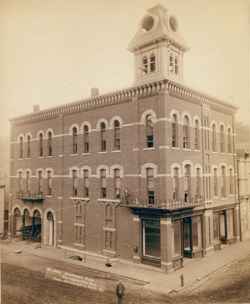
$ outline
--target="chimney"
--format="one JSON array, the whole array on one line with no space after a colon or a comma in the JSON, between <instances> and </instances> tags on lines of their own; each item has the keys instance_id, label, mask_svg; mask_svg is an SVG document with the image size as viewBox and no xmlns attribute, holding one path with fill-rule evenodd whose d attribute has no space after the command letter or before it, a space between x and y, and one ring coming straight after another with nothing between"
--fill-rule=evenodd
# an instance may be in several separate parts
<instances>
[{"instance_id":1,"label":"chimney","mask_svg":"<svg viewBox=\"0 0 250 304\"><path fill-rule=\"evenodd\" d=\"M99 89L97 88L91 88L91 97L95 97L99 95Z\"/></svg>"},{"instance_id":2,"label":"chimney","mask_svg":"<svg viewBox=\"0 0 250 304\"><path fill-rule=\"evenodd\" d=\"M40 107L37 103L36 105L33 105L33 112L36 113L40 111Z\"/></svg>"}]
</instances>

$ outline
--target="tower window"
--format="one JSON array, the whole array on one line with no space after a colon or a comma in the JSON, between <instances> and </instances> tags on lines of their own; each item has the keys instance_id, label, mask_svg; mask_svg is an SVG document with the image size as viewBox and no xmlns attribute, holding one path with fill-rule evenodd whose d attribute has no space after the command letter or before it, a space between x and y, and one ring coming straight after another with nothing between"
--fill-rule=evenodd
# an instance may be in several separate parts
<instances>
[{"instance_id":1,"label":"tower window","mask_svg":"<svg viewBox=\"0 0 250 304\"><path fill-rule=\"evenodd\" d=\"M151 115L147 115L146 118L146 143L148 148L154 147L154 129L153 124L152 117Z\"/></svg>"},{"instance_id":2,"label":"tower window","mask_svg":"<svg viewBox=\"0 0 250 304\"><path fill-rule=\"evenodd\" d=\"M175 74L178 75L179 71L179 66L178 59L179 58L175 57L175 67L174 65L175 69Z\"/></svg>"},{"instance_id":3,"label":"tower window","mask_svg":"<svg viewBox=\"0 0 250 304\"><path fill-rule=\"evenodd\" d=\"M150 72L155 72L156 68L156 58L154 54L151 54L150 57Z\"/></svg>"},{"instance_id":4,"label":"tower window","mask_svg":"<svg viewBox=\"0 0 250 304\"><path fill-rule=\"evenodd\" d=\"M143 66L142 71L143 69L143 73L144 75L148 73L148 58L145 56L144 55L142 62Z\"/></svg>"}]
</instances>

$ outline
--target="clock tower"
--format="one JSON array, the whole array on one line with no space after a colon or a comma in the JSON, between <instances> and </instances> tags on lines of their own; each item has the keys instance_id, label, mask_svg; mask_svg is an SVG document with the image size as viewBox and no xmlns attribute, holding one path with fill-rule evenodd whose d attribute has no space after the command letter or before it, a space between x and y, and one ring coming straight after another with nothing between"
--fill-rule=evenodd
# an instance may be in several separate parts
<instances>
[{"instance_id":1,"label":"clock tower","mask_svg":"<svg viewBox=\"0 0 250 304\"><path fill-rule=\"evenodd\" d=\"M170 79L181 83L183 79L183 53L189 49L179 32L179 24L175 16L169 14L167 10L161 5L156 5L147 11L146 15L142 19L139 25L137 32L129 45L129 50L135 55L135 85L138 85L149 82L164 79Z\"/></svg>"}]
</instances>

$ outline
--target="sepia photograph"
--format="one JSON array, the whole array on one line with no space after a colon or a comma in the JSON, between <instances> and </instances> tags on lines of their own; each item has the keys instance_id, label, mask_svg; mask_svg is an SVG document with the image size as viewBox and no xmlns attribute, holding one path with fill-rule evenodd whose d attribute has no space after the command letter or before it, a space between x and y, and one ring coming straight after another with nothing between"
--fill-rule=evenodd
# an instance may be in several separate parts
<instances>
[{"instance_id":1,"label":"sepia photograph","mask_svg":"<svg viewBox=\"0 0 250 304\"><path fill-rule=\"evenodd\" d=\"M250 0L244 0L58 0L0 0L0 286L0 304L157 304L250 303Z\"/></svg>"}]
</instances>

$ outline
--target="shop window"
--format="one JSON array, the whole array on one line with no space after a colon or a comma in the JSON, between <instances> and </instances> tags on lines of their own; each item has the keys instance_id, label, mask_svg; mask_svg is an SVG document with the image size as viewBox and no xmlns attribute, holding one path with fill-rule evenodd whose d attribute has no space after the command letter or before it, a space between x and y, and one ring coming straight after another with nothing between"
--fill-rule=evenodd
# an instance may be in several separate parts
<instances>
[{"instance_id":1,"label":"shop window","mask_svg":"<svg viewBox=\"0 0 250 304\"><path fill-rule=\"evenodd\" d=\"M160 221L158 220L144 220L143 223L143 255L147 257L158 259L160 258Z\"/></svg>"},{"instance_id":2,"label":"shop window","mask_svg":"<svg viewBox=\"0 0 250 304\"><path fill-rule=\"evenodd\" d=\"M181 244L182 240L182 235L181 231L182 227L181 222L179 219L178 221L174 221L173 225L174 233L174 256L181 256L182 254L182 248Z\"/></svg>"}]
</instances>

